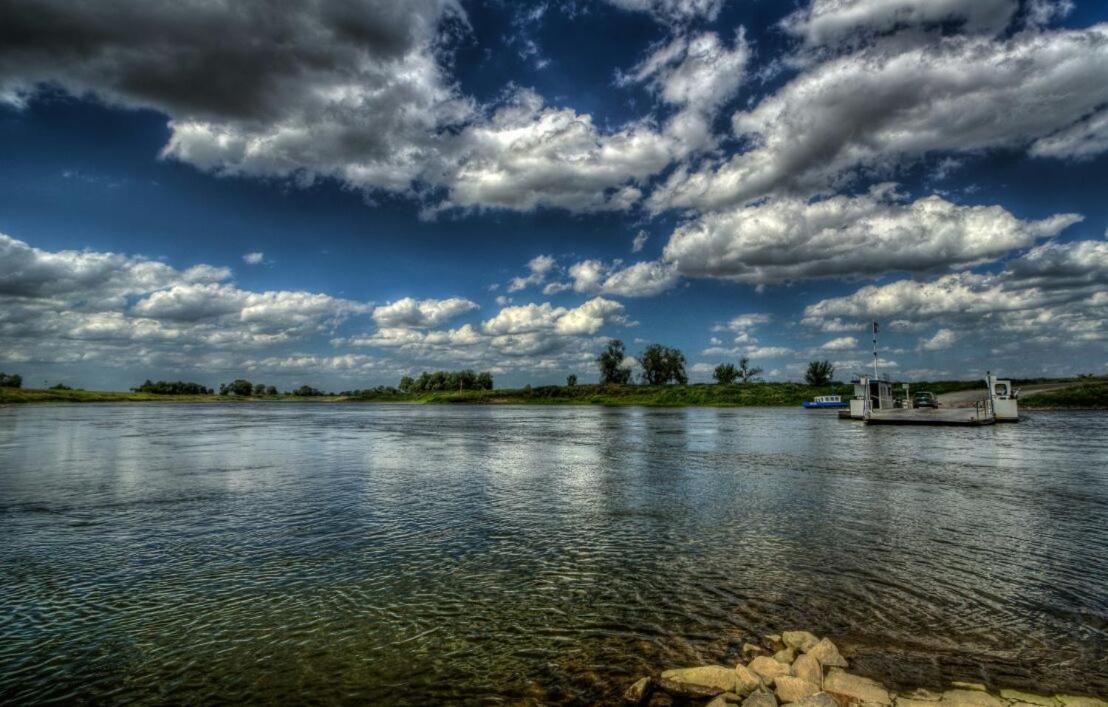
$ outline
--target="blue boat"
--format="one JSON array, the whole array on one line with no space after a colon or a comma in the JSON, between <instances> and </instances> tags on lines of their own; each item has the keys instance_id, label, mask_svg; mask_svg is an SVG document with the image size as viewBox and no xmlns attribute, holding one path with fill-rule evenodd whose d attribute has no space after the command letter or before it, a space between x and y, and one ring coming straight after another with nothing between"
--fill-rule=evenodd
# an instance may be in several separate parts
<instances>
[{"instance_id":1,"label":"blue boat","mask_svg":"<svg viewBox=\"0 0 1108 707\"><path fill-rule=\"evenodd\" d=\"M805 401L802 403L804 408L811 409L845 408L849 407L849 403L842 401L841 396L835 395L819 396L810 401Z\"/></svg>"}]
</instances>

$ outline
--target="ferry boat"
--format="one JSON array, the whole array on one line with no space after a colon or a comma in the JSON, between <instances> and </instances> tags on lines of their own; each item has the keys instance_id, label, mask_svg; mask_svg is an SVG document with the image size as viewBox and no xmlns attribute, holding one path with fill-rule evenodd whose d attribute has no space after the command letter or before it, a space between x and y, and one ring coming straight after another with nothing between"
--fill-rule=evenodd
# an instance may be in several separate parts
<instances>
[{"instance_id":1,"label":"ferry boat","mask_svg":"<svg viewBox=\"0 0 1108 707\"><path fill-rule=\"evenodd\" d=\"M849 407L849 403L843 401L840 395L827 395L825 396L818 396L810 401L804 401L802 404L804 408L811 409L840 408L845 408Z\"/></svg>"}]
</instances>

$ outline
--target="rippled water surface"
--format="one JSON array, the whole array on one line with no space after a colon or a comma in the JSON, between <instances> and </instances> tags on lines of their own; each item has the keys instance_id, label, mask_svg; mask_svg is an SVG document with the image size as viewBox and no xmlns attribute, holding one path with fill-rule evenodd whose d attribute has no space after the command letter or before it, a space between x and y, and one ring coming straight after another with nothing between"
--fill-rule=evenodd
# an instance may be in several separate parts
<instances>
[{"instance_id":1,"label":"rippled water surface","mask_svg":"<svg viewBox=\"0 0 1108 707\"><path fill-rule=\"evenodd\" d=\"M319 702L592 702L609 700L638 674L692 662L733 661L743 636L802 626L837 637L858 670L915 685L969 677L997 684L1108 693L1108 414L1034 413L1022 424L979 429L871 428L800 410L659 410L570 407L439 407L285 404L245 405L35 406L0 408L0 703L82 699L89 702L282 701L309 694Z\"/></svg>"}]
</instances>

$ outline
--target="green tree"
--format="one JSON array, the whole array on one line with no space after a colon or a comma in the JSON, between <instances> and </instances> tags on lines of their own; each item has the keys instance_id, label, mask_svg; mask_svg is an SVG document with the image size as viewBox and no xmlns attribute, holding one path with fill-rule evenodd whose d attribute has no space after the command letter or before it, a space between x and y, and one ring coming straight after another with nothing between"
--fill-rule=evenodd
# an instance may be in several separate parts
<instances>
[{"instance_id":1,"label":"green tree","mask_svg":"<svg viewBox=\"0 0 1108 707\"><path fill-rule=\"evenodd\" d=\"M405 375L400 380L398 387L399 391L406 393L411 392L415 383L414 379L411 376Z\"/></svg>"},{"instance_id":2,"label":"green tree","mask_svg":"<svg viewBox=\"0 0 1108 707\"><path fill-rule=\"evenodd\" d=\"M265 388L265 395L270 396L278 396L278 391L276 387L272 385L270 385Z\"/></svg>"},{"instance_id":3,"label":"green tree","mask_svg":"<svg viewBox=\"0 0 1108 707\"><path fill-rule=\"evenodd\" d=\"M740 376L734 365L729 363L721 363L713 370L713 376L717 383L724 385L731 385Z\"/></svg>"},{"instance_id":4,"label":"green tree","mask_svg":"<svg viewBox=\"0 0 1108 707\"><path fill-rule=\"evenodd\" d=\"M651 385L662 385L672 382L680 384L687 384L687 377L685 370L685 356L677 349L656 344L652 344L641 354L639 362L643 369L642 378L644 383Z\"/></svg>"},{"instance_id":5,"label":"green tree","mask_svg":"<svg viewBox=\"0 0 1108 707\"><path fill-rule=\"evenodd\" d=\"M490 372L485 371L478 374L476 380L477 389L482 390L492 390L494 386L493 377Z\"/></svg>"},{"instance_id":6,"label":"green tree","mask_svg":"<svg viewBox=\"0 0 1108 707\"><path fill-rule=\"evenodd\" d=\"M578 377L574 374L567 375L566 384L567 387L575 387L578 382Z\"/></svg>"},{"instance_id":7,"label":"green tree","mask_svg":"<svg viewBox=\"0 0 1108 707\"><path fill-rule=\"evenodd\" d=\"M608 343L604 351L598 356L597 361L600 371L600 384L625 384L629 382L631 377L631 370L622 366L626 356L623 341L616 339L611 339Z\"/></svg>"},{"instance_id":8,"label":"green tree","mask_svg":"<svg viewBox=\"0 0 1108 707\"><path fill-rule=\"evenodd\" d=\"M263 383L259 383L254 385L253 390L253 395L260 397L266 395L266 387Z\"/></svg>"},{"instance_id":9,"label":"green tree","mask_svg":"<svg viewBox=\"0 0 1108 707\"><path fill-rule=\"evenodd\" d=\"M824 360L822 361L811 361L808 366L805 376L806 383L811 386L824 386L829 384L833 378L835 369L830 361Z\"/></svg>"},{"instance_id":10,"label":"green tree","mask_svg":"<svg viewBox=\"0 0 1108 707\"><path fill-rule=\"evenodd\" d=\"M236 379L228 384L221 384L220 389L220 395L230 395L247 397L252 395L254 388L253 384L249 381L244 379Z\"/></svg>"},{"instance_id":11,"label":"green tree","mask_svg":"<svg viewBox=\"0 0 1108 707\"><path fill-rule=\"evenodd\" d=\"M317 397L322 396L325 394L320 390L307 385L303 385L291 392L294 396L307 397Z\"/></svg>"},{"instance_id":12,"label":"green tree","mask_svg":"<svg viewBox=\"0 0 1108 707\"><path fill-rule=\"evenodd\" d=\"M763 369L759 367L751 367L749 359L747 356L742 356L740 359L739 365L737 373L739 378L743 383L747 383L751 381L757 376L762 373Z\"/></svg>"},{"instance_id":13,"label":"green tree","mask_svg":"<svg viewBox=\"0 0 1108 707\"><path fill-rule=\"evenodd\" d=\"M0 387L15 388L22 388L22 377L18 374L5 374L0 371Z\"/></svg>"}]
</instances>

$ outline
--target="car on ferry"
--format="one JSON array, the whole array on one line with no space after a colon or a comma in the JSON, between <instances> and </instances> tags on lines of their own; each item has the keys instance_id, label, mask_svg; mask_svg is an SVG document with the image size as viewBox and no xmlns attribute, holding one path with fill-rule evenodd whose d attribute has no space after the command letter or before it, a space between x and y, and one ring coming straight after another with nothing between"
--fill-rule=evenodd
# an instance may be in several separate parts
<instances>
[{"instance_id":1,"label":"car on ferry","mask_svg":"<svg viewBox=\"0 0 1108 707\"><path fill-rule=\"evenodd\" d=\"M914 395L913 402L913 408L937 408L940 406L936 396L930 392L919 392Z\"/></svg>"}]
</instances>

